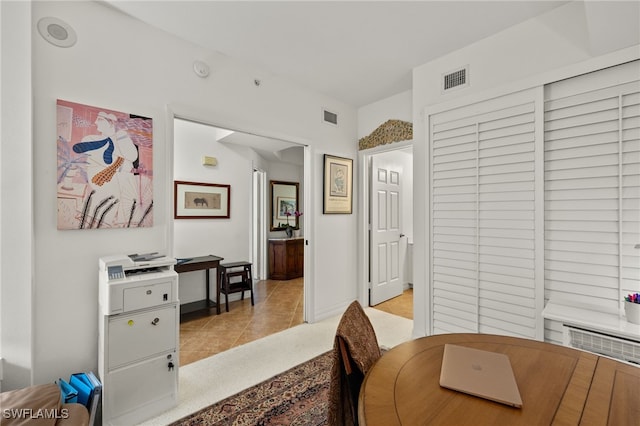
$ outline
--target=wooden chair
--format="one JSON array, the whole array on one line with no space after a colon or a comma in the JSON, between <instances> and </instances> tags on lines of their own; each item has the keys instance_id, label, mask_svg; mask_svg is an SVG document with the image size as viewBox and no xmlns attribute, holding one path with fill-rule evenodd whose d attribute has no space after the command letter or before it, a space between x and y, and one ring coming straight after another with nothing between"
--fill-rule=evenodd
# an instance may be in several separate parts
<instances>
[{"instance_id":1,"label":"wooden chair","mask_svg":"<svg viewBox=\"0 0 640 426\"><path fill-rule=\"evenodd\" d=\"M354 300L343 315L337 328L334 344L334 364L332 370L329 397L329 410L328 415L329 425L357 425L358 401L360 389L364 377L369 370L381 356L381 352L374 329L366 314L358 302Z\"/></svg>"}]
</instances>

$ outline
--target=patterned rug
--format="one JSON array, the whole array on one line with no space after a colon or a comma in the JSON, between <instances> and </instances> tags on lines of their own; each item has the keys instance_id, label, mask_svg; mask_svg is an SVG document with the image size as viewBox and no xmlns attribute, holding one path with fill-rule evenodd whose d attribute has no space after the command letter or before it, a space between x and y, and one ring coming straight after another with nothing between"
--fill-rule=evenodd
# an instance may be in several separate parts
<instances>
[{"instance_id":1,"label":"patterned rug","mask_svg":"<svg viewBox=\"0 0 640 426\"><path fill-rule=\"evenodd\" d=\"M235 426L264 425L319 426L327 424L328 395L333 353L330 351L308 361L228 398L177 421L171 424L177 426L204 425Z\"/></svg>"}]
</instances>

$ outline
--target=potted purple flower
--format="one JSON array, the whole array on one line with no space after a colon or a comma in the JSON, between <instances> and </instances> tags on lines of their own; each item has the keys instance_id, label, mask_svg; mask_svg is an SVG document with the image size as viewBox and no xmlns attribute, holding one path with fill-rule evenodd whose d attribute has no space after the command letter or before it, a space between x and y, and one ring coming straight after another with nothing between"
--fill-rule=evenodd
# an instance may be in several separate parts
<instances>
[{"instance_id":1,"label":"potted purple flower","mask_svg":"<svg viewBox=\"0 0 640 426\"><path fill-rule=\"evenodd\" d=\"M285 230L287 237L290 238L292 237L294 228L295 229L299 229L298 223L298 219L303 213L297 210L293 212L289 211L285 212L285 216L287 216L287 222ZM289 217L291 216L295 216L296 218L296 225L295 227L290 225L289 222Z\"/></svg>"},{"instance_id":2,"label":"potted purple flower","mask_svg":"<svg viewBox=\"0 0 640 426\"><path fill-rule=\"evenodd\" d=\"M630 294L624 298L625 302L624 304L625 310L625 315L628 322L635 324L640 324L640 293L634 293Z\"/></svg>"}]
</instances>

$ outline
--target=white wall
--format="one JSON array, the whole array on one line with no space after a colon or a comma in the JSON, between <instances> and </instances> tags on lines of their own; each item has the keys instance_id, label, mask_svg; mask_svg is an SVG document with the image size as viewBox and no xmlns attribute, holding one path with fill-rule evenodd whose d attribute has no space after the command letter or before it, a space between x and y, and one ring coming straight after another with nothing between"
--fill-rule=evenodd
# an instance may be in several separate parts
<instances>
[{"instance_id":1,"label":"white wall","mask_svg":"<svg viewBox=\"0 0 640 426\"><path fill-rule=\"evenodd\" d=\"M252 175L252 161L242 156L217 140L215 127L177 119L174 123L174 147L173 156L174 180L230 185L230 218L210 219L173 219L173 257L186 258L211 254L221 256L227 261L250 260L251 256L250 250ZM186 303L203 299L205 295L205 271L195 271L180 274L180 303ZM219 163L215 166L202 166L201 161L203 155L215 156ZM211 295L215 294L215 278L211 284Z\"/></svg>"},{"instance_id":2,"label":"white wall","mask_svg":"<svg viewBox=\"0 0 640 426\"><path fill-rule=\"evenodd\" d=\"M212 219L173 219L174 232L173 253L175 257L182 258L213 254L229 259L237 260L250 259L250 230L252 179L252 162L216 140L216 128L183 120L175 120L174 125L174 180L222 184L230 185L230 218ZM215 166L202 166L201 161L203 155L215 156L219 163Z\"/></svg>"},{"instance_id":3,"label":"white wall","mask_svg":"<svg viewBox=\"0 0 640 426\"><path fill-rule=\"evenodd\" d=\"M312 196L306 212L313 226L310 252L314 262L312 281L317 283L312 300L313 319L320 319L339 312L355 297L356 215L322 215L322 156L325 152L354 159L356 150L356 110L337 101L311 92L270 75L262 76L262 86L256 87L252 81L257 71L158 31L96 2L32 2L32 19L29 31L18 30L10 38L16 47L2 53L3 70L10 53L17 55L14 72L33 73L33 122L27 113L14 122L20 129L18 141L2 138L3 170L7 149L15 150L28 171L31 147L33 151L33 211L30 207L29 173L19 181L28 188L10 199L14 205L27 208L15 227L2 220L3 258L2 294L23 293L33 280L32 300L25 294L13 301L11 311L3 310L2 328L3 352L8 346L6 337L21 329L33 334L33 348L24 340L9 342L18 348L6 357L8 363L18 363L17 354L33 357L33 365L24 364L34 383L48 382L73 372L97 369L98 294L97 260L103 255L167 250L172 206L171 148L172 142L172 110L183 117L215 122L221 126L309 144L312 151ZM58 98L151 117L154 123L154 226L150 228L105 230L60 231L56 230L55 145L56 102ZM66 49L51 46L34 32L37 21L44 16L54 16L69 23L79 35L77 45ZM341 126L322 125L317 116L323 105L341 114ZM208 62L213 72L209 78L201 79L192 72L192 62L197 59ZM24 14L3 4L2 18L27 27ZM19 241L20 254L26 254L26 259L5 258L5 241ZM30 106L29 85L10 99L14 107ZM28 385L30 380L5 370L7 388ZM6 260L17 260L15 274L5 276ZM33 35L32 51L21 45ZM34 251L33 273L28 262L30 249ZM27 216L32 210L34 214L33 226ZM4 312L25 312L9 317ZM33 127L33 143L27 135ZM8 280L18 274L21 280ZM3 207L7 199L2 191Z\"/></svg>"},{"instance_id":4,"label":"white wall","mask_svg":"<svg viewBox=\"0 0 640 426\"><path fill-rule=\"evenodd\" d=\"M409 122L413 122L412 97L412 90L406 91L364 106L358 109L358 140L369 135L382 124L389 120L401 120Z\"/></svg>"},{"instance_id":5,"label":"white wall","mask_svg":"<svg viewBox=\"0 0 640 426\"><path fill-rule=\"evenodd\" d=\"M33 251L33 220L32 163L33 145L27 142L32 138L31 120L32 110L31 70L31 5L27 2L0 2L0 27L1 55L0 86L2 94L0 129L1 133L0 158L0 233L1 237L0 254L0 325L1 329L0 354L4 359L2 390L9 390L30 381L33 363L32 348L34 307L30 304L34 294L32 279Z\"/></svg>"},{"instance_id":6,"label":"white wall","mask_svg":"<svg viewBox=\"0 0 640 426\"><path fill-rule=\"evenodd\" d=\"M615 61L640 56L640 49L636 46L640 41L640 28L638 24L640 5L636 2L607 2L607 13L594 14L590 2L572 2L551 12L523 23L431 62L413 69L414 170L415 197L414 294L414 335L425 335L428 329L429 311L427 280L428 240L428 181L429 171L427 162L428 150L427 132L424 118L427 107L444 109L449 105L462 104L493 97L506 91L515 91L550 82L555 78L566 78L572 73L588 72L599 66L604 67L614 65ZM446 94L440 92L442 74L466 65L470 68L470 87ZM627 48L614 58L593 58L593 52L601 53ZM630 32L628 27L619 28L620 23L633 26ZM623 37L621 33L632 36Z\"/></svg>"}]
</instances>

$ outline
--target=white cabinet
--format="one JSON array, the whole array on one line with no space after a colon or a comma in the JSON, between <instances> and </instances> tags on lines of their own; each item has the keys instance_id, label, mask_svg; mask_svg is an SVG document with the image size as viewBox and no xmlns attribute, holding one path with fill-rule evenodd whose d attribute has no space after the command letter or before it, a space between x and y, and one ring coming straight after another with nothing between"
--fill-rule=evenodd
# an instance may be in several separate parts
<instances>
[{"instance_id":1,"label":"white cabinet","mask_svg":"<svg viewBox=\"0 0 640 426\"><path fill-rule=\"evenodd\" d=\"M178 284L177 274L171 266L164 265L158 268L146 268L138 273L130 270L128 275L110 276L101 272L100 283L100 295L110 295L100 299L99 338L99 373L103 386L102 420L104 425L116 425L135 424L153 417L176 405L178 392L179 317Z\"/></svg>"}]
</instances>

